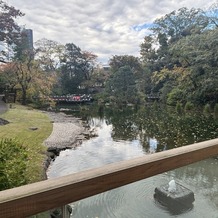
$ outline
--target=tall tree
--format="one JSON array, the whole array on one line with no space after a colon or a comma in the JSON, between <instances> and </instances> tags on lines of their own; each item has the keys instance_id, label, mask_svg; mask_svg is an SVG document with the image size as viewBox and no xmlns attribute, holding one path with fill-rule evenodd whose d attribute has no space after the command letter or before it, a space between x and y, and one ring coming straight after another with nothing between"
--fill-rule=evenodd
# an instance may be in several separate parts
<instances>
[{"instance_id":1,"label":"tall tree","mask_svg":"<svg viewBox=\"0 0 218 218\"><path fill-rule=\"evenodd\" d=\"M35 42L35 59L39 61L42 68L43 69L47 72L53 72L57 71L60 66L61 59L63 58L64 49L64 45L61 44L55 41L44 38Z\"/></svg>"},{"instance_id":2,"label":"tall tree","mask_svg":"<svg viewBox=\"0 0 218 218\"><path fill-rule=\"evenodd\" d=\"M86 80L90 80L93 72L96 65L96 61L97 55L93 54L92 52L86 51L82 51L82 56L84 61L83 65L83 69L84 75Z\"/></svg>"},{"instance_id":3,"label":"tall tree","mask_svg":"<svg viewBox=\"0 0 218 218\"><path fill-rule=\"evenodd\" d=\"M165 16L155 20L154 25L151 29L156 35L160 34L162 35L164 34L167 39L171 42L177 41L179 39L188 35L190 35L196 33L200 33L205 30L209 23L208 17L207 17L201 9L196 9L194 8L190 9L190 10L184 7L178 10L165 15Z\"/></svg>"},{"instance_id":4,"label":"tall tree","mask_svg":"<svg viewBox=\"0 0 218 218\"><path fill-rule=\"evenodd\" d=\"M121 105L129 103L136 103L137 98L136 97L136 87L135 78L132 69L128 66L123 66L125 67L121 67L115 72L114 73L112 79L111 77L107 83L106 93L107 92L108 92L112 98L113 98L117 105Z\"/></svg>"},{"instance_id":5,"label":"tall tree","mask_svg":"<svg viewBox=\"0 0 218 218\"><path fill-rule=\"evenodd\" d=\"M129 66L134 74L139 75L141 74L142 70L141 63L139 58L131 55L115 55L109 60L109 64L111 68L111 70L115 72L119 70L119 68L126 66Z\"/></svg>"},{"instance_id":6,"label":"tall tree","mask_svg":"<svg viewBox=\"0 0 218 218\"><path fill-rule=\"evenodd\" d=\"M144 90L145 80L147 79L145 73L145 71L143 70L141 62L139 58L131 55L115 55L109 60L109 64L111 68L112 74L113 76L113 72L117 72L121 67L129 66L129 67L134 75L134 82L136 83L137 91L142 93Z\"/></svg>"},{"instance_id":7,"label":"tall tree","mask_svg":"<svg viewBox=\"0 0 218 218\"><path fill-rule=\"evenodd\" d=\"M218 27L218 2L217 2L213 4L209 7L209 9L205 11L205 17L206 15L209 19L210 27L211 25L213 29L214 25L216 27Z\"/></svg>"},{"instance_id":8,"label":"tall tree","mask_svg":"<svg viewBox=\"0 0 218 218\"><path fill-rule=\"evenodd\" d=\"M13 88L20 90L21 94L21 101L24 106L27 102L27 99L31 101L33 96L42 97L42 99L50 94L51 90L57 76L46 73L41 67L40 62L34 59L34 52L32 49L28 49L25 45L25 40L24 42L21 38L17 43L14 49L15 53L14 58L13 56L13 61L3 66L1 75L8 87Z\"/></svg>"},{"instance_id":9,"label":"tall tree","mask_svg":"<svg viewBox=\"0 0 218 218\"><path fill-rule=\"evenodd\" d=\"M46 74L40 67L39 63L31 58L30 58L23 61L15 61L9 64L5 65L4 66L1 70L1 77L4 78L4 81L10 89L14 88L20 90L21 94L21 102L23 105L27 105L27 101L32 101L32 97L35 96L42 99L50 95L54 82L55 84L56 78L57 77Z\"/></svg>"},{"instance_id":10,"label":"tall tree","mask_svg":"<svg viewBox=\"0 0 218 218\"><path fill-rule=\"evenodd\" d=\"M1 42L3 46L4 44L8 45L6 49L7 50L9 46L16 42L17 38L18 39L20 31L20 27L16 24L15 19L24 15L20 10L16 9L12 6L10 6L6 3L4 1L0 0L0 42ZM0 62L5 62L4 56L8 53L4 51L1 52Z\"/></svg>"},{"instance_id":11,"label":"tall tree","mask_svg":"<svg viewBox=\"0 0 218 218\"><path fill-rule=\"evenodd\" d=\"M47 76L55 77L57 78L56 82L53 87L52 92L53 94L58 95L62 94L62 90L61 86L60 75L61 61L64 55L65 46L55 41L44 38L35 42L35 60L39 63L40 67L44 72Z\"/></svg>"},{"instance_id":12,"label":"tall tree","mask_svg":"<svg viewBox=\"0 0 218 218\"><path fill-rule=\"evenodd\" d=\"M72 43L69 43L65 45L65 50L63 58L61 64L61 78L63 89L65 93L73 93L84 92L84 82L90 79L90 76L93 71L94 63L95 65L95 60L97 56L89 52L83 51L82 51L79 47Z\"/></svg>"},{"instance_id":13,"label":"tall tree","mask_svg":"<svg viewBox=\"0 0 218 218\"><path fill-rule=\"evenodd\" d=\"M177 42L171 49L173 54L178 60L182 67L189 69L190 73L187 78L186 84L190 84L186 88L189 92L188 96L193 101L197 103L204 104L207 102L215 103L218 99L218 79L217 75L218 69L218 46L217 39L218 29L216 29L207 31L200 35L198 34L190 36ZM183 83L181 85L185 86Z\"/></svg>"},{"instance_id":14,"label":"tall tree","mask_svg":"<svg viewBox=\"0 0 218 218\"><path fill-rule=\"evenodd\" d=\"M15 77L14 76L14 67L13 63L5 63L7 64L2 64L0 70L0 75L1 81L3 84L4 89L7 88L9 90L13 90L16 85L17 85L17 81Z\"/></svg>"},{"instance_id":15,"label":"tall tree","mask_svg":"<svg viewBox=\"0 0 218 218\"><path fill-rule=\"evenodd\" d=\"M194 34L199 34L207 30L209 23L209 19L201 9L194 9L180 8L179 10L169 13L162 17L155 20L153 26L149 29L153 32L150 36L146 36L143 43L141 45L141 51L142 59L145 65L151 69L151 71L159 71L166 67L172 69L177 63L175 59L172 59L172 55L169 50L170 46L182 38Z\"/></svg>"}]
</instances>

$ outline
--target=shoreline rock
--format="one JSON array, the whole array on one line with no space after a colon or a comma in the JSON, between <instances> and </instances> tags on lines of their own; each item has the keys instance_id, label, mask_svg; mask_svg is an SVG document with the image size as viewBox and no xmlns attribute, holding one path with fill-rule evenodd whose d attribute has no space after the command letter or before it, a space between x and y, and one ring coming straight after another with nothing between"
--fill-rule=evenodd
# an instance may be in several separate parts
<instances>
[{"instance_id":1,"label":"shoreline rock","mask_svg":"<svg viewBox=\"0 0 218 218\"><path fill-rule=\"evenodd\" d=\"M96 136L96 133L92 130L91 130L89 125L81 120L82 119L78 118L59 112L45 112L49 117L50 118L52 123L53 123L53 129L51 134L44 142L44 144L47 148L47 159L46 159L44 164L45 170L45 174L52 160L53 162L57 156L59 156L60 152L67 149L71 149L75 148L80 145L83 141Z\"/></svg>"},{"instance_id":2,"label":"shoreline rock","mask_svg":"<svg viewBox=\"0 0 218 218\"><path fill-rule=\"evenodd\" d=\"M0 118L0 126L3 125L9 124L9 121L6 120L2 118Z\"/></svg>"}]
</instances>

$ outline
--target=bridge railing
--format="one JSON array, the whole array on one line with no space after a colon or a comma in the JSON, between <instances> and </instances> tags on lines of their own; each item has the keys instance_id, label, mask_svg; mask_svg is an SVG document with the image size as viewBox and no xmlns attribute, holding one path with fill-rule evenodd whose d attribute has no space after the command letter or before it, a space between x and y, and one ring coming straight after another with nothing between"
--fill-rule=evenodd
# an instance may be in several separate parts
<instances>
[{"instance_id":1,"label":"bridge railing","mask_svg":"<svg viewBox=\"0 0 218 218\"><path fill-rule=\"evenodd\" d=\"M202 142L173 149L145 156L111 164L98 168L85 171L54 179L47 180L3 191L0 192L0 217L8 218L21 217L26 217L71 203L121 186L131 183L171 170L211 157L218 156L218 139L214 139L208 141Z\"/></svg>"}]
</instances>

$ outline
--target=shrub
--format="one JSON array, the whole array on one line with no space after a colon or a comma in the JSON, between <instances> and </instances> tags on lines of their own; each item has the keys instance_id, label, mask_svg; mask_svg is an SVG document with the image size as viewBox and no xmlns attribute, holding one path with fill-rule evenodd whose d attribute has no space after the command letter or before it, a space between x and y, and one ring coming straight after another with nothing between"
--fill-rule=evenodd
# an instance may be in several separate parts
<instances>
[{"instance_id":1,"label":"shrub","mask_svg":"<svg viewBox=\"0 0 218 218\"><path fill-rule=\"evenodd\" d=\"M17 141L13 139L2 139L0 142L0 190L3 190L23 185L27 183L26 174L26 164L27 156L26 149L22 144Z\"/></svg>"},{"instance_id":2,"label":"shrub","mask_svg":"<svg viewBox=\"0 0 218 218\"><path fill-rule=\"evenodd\" d=\"M217 118L218 118L218 103L216 103L214 107L214 117Z\"/></svg>"},{"instance_id":3,"label":"shrub","mask_svg":"<svg viewBox=\"0 0 218 218\"><path fill-rule=\"evenodd\" d=\"M153 108L154 110L158 110L158 104L156 100L153 102Z\"/></svg>"},{"instance_id":4,"label":"shrub","mask_svg":"<svg viewBox=\"0 0 218 218\"><path fill-rule=\"evenodd\" d=\"M176 105L179 100L181 102L183 99L184 94L183 90L177 88L173 88L175 89L171 89L173 90L171 91L170 92L167 96L167 104L174 106Z\"/></svg>"},{"instance_id":5,"label":"shrub","mask_svg":"<svg viewBox=\"0 0 218 218\"><path fill-rule=\"evenodd\" d=\"M179 102L177 102L176 107L176 112L180 114L182 113L182 104Z\"/></svg>"},{"instance_id":6,"label":"shrub","mask_svg":"<svg viewBox=\"0 0 218 218\"><path fill-rule=\"evenodd\" d=\"M193 109L194 108L194 104L188 101L187 103L186 101L185 108L184 106L185 111L189 111Z\"/></svg>"},{"instance_id":7,"label":"shrub","mask_svg":"<svg viewBox=\"0 0 218 218\"><path fill-rule=\"evenodd\" d=\"M211 109L210 104L206 104L204 107L203 112L205 115L209 115L211 113Z\"/></svg>"}]
</instances>

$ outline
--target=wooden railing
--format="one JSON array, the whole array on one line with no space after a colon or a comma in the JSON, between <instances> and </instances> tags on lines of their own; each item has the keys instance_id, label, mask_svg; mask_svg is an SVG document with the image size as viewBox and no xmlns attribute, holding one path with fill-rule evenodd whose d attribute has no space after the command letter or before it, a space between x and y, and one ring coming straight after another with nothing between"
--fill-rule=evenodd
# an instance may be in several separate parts
<instances>
[{"instance_id":1,"label":"wooden railing","mask_svg":"<svg viewBox=\"0 0 218 218\"><path fill-rule=\"evenodd\" d=\"M180 167L214 156L218 156L218 139L211 140L157 153L129 160L107 165L102 167L81 172L58 178L48 180L3 191L0 192L0 217L6 218L25 217L65 205L69 203L107 191L127 184L159 174Z\"/></svg>"}]
</instances>

